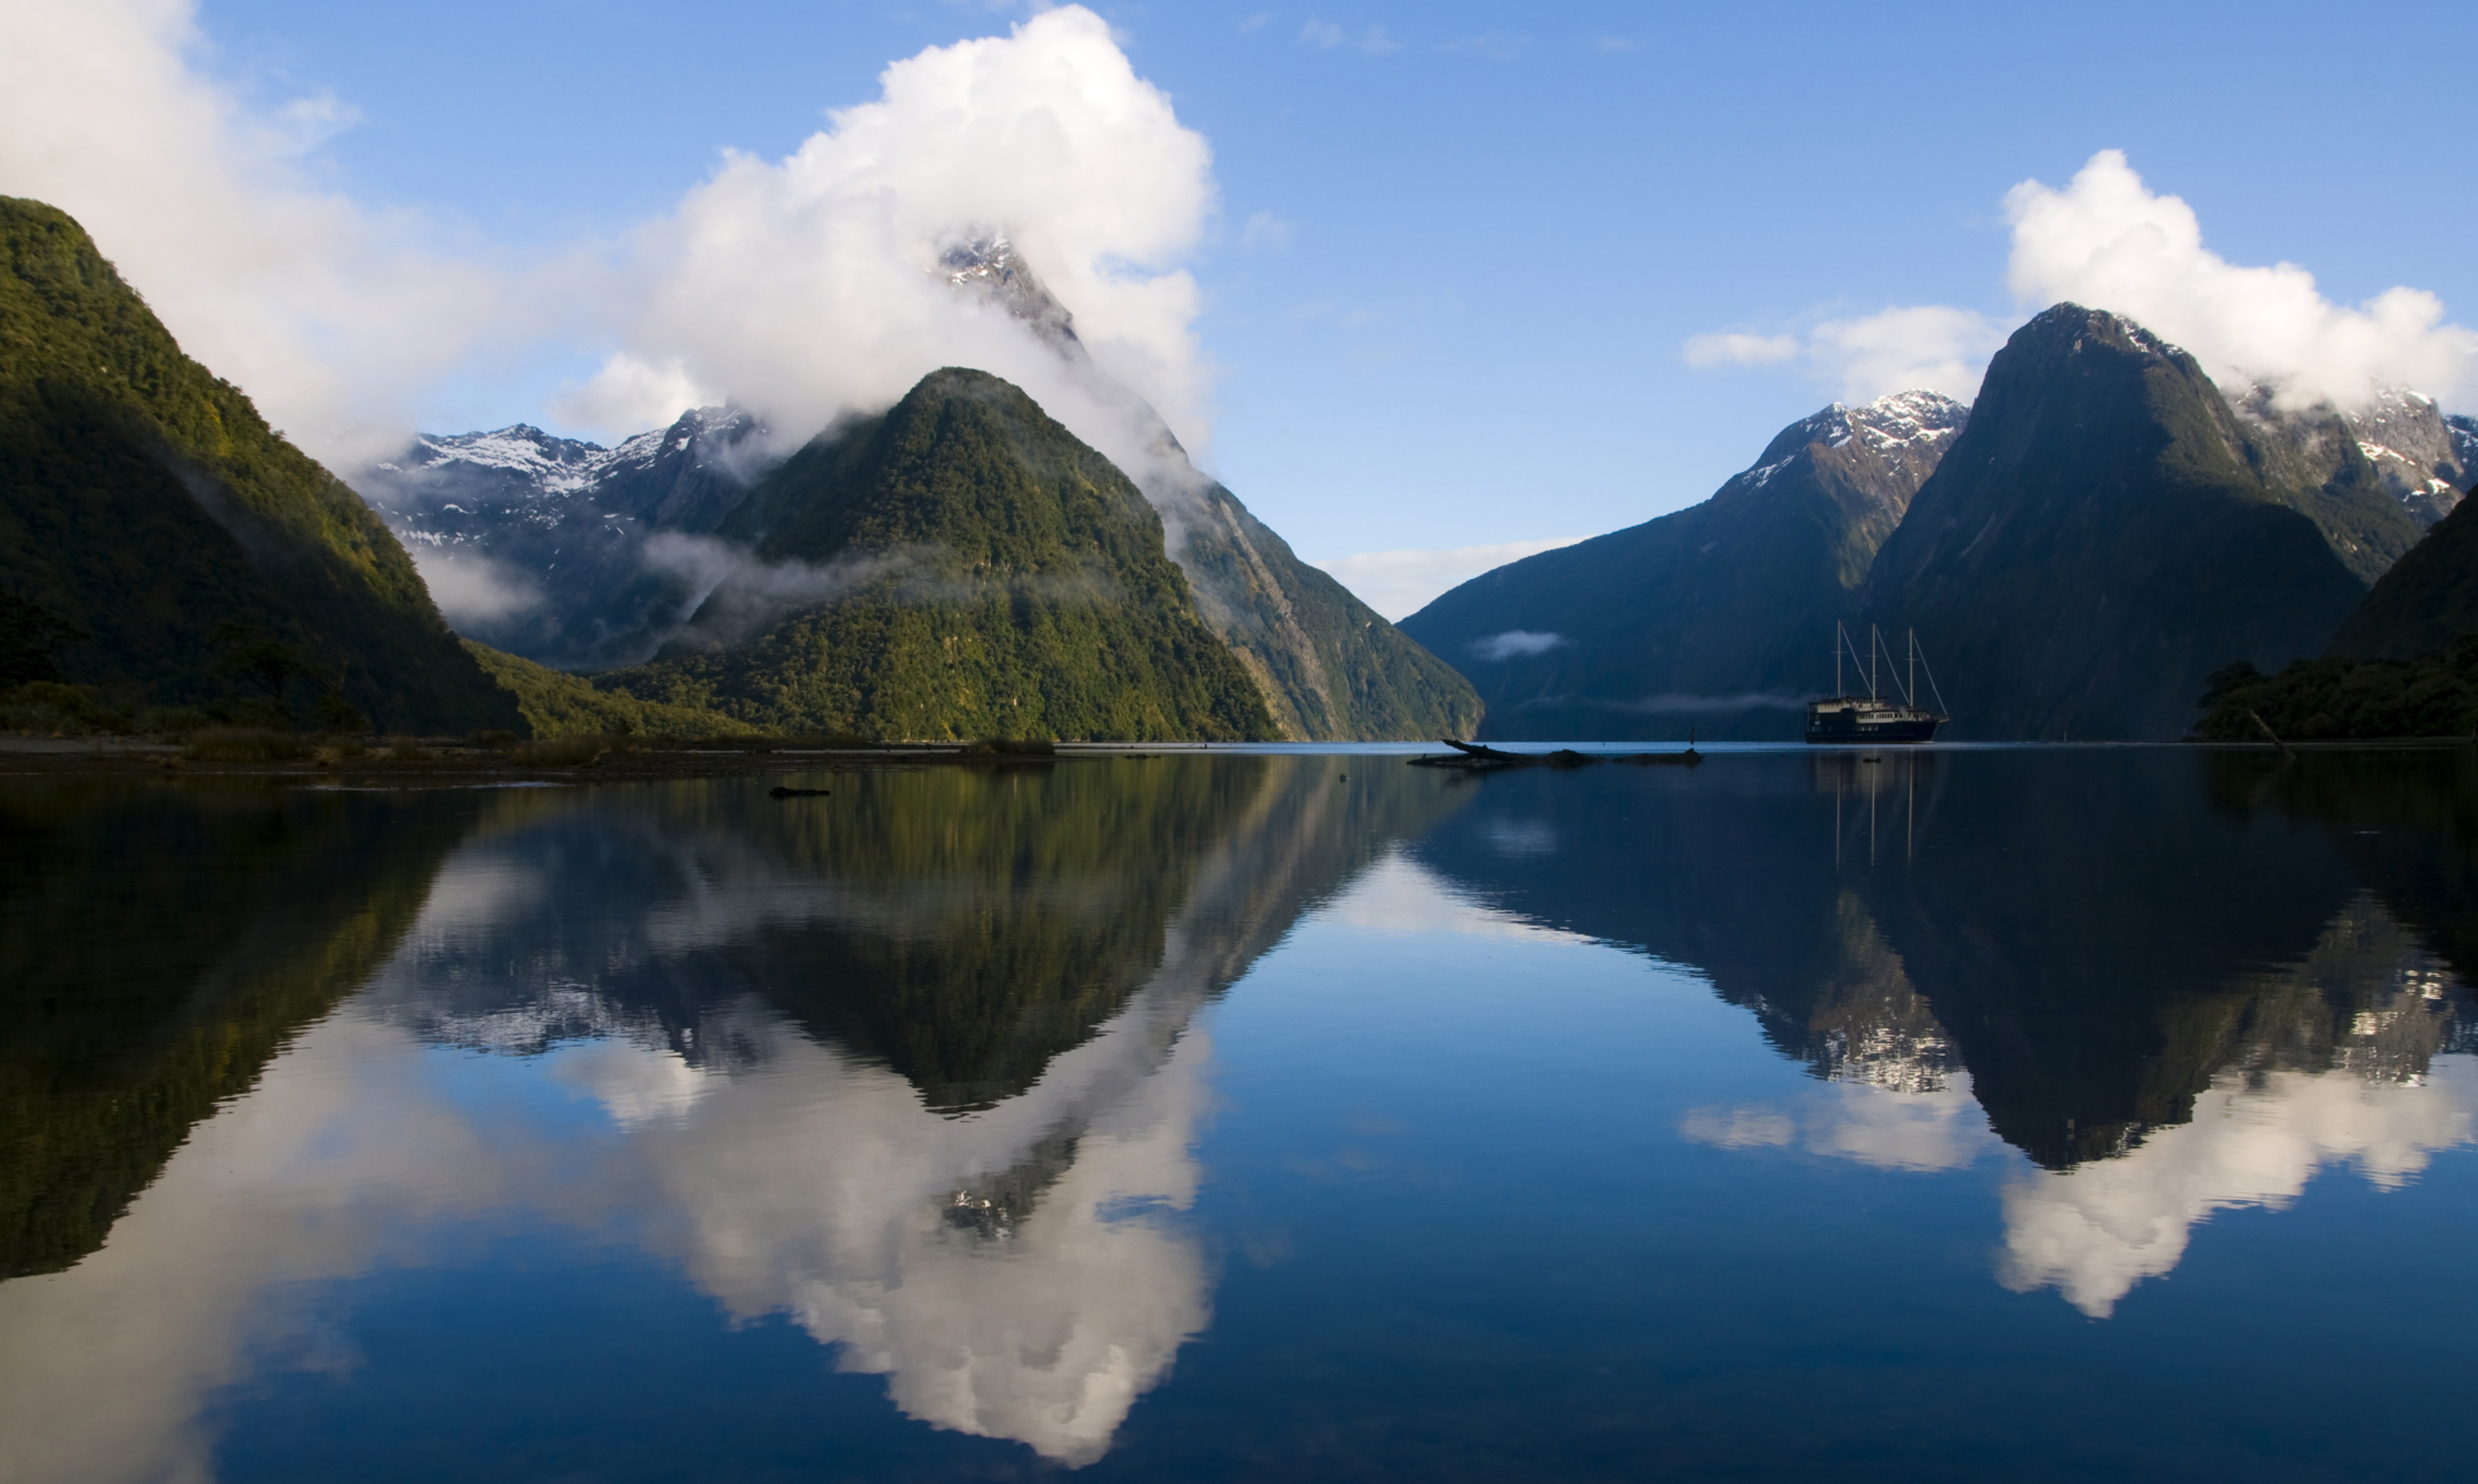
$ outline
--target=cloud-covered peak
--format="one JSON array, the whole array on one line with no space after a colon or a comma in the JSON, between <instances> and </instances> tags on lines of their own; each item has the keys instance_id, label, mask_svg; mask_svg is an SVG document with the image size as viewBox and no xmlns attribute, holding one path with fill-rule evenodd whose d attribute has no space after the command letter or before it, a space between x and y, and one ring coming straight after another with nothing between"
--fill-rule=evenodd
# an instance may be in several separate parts
<instances>
[{"instance_id":1,"label":"cloud-covered peak","mask_svg":"<svg viewBox=\"0 0 2478 1484\"><path fill-rule=\"evenodd\" d=\"M1203 387L1192 326L1200 296L1179 260L1199 240L1215 199L1207 143L1177 120L1168 96L1138 75L1099 16L1077 6L1038 14L1007 35L933 47L885 69L879 99L831 113L830 124L779 162L736 153L635 242L633 269L644 310L620 330L621 346L569 407L582 421L620 429L667 421L686 405L725 399L759 410L786 438L805 438L843 413L887 407L924 373L946 364L979 366L1019 384L1076 427L1075 398L1051 342L1072 334L1103 371L1136 390L1194 443ZM1032 299L1053 311L1029 318L1020 313Z\"/></svg>"},{"instance_id":2,"label":"cloud-covered peak","mask_svg":"<svg viewBox=\"0 0 2478 1484\"><path fill-rule=\"evenodd\" d=\"M2184 199L2152 191L2119 150L2100 150L2062 189L2027 179L2006 193L2005 210L2012 231L2007 283L2020 312L2064 303L2120 315L2191 354L2222 387L2264 384L2288 407L2329 401L2351 411L2369 404L2384 387L2411 387L2447 398L2478 392L2478 332L2448 321L2441 299L2423 289L2396 286L2353 308L2324 298L2311 271L2290 262L2254 267L2231 263L2205 247L2199 217ZM1858 317L1820 317L1801 330L1743 330L1694 336L1683 346L1684 359L1695 367L1777 366L1792 368L1855 402L1902 387L1924 387L1967 399L2005 334L2004 320L1972 308L1903 305Z\"/></svg>"}]
</instances>

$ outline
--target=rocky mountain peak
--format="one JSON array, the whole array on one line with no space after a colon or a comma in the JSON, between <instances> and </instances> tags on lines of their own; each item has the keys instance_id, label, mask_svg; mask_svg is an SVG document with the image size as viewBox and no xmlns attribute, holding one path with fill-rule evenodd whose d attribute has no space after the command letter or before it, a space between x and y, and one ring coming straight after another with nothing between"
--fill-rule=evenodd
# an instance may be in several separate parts
<instances>
[{"instance_id":1,"label":"rocky mountain peak","mask_svg":"<svg viewBox=\"0 0 2478 1484\"><path fill-rule=\"evenodd\" d=\"M2407 507L2424 528L2431 528L2457 505L2478 473L2478 427L2465 434L2452 427L2432 398L2403 387L2379 388L2369 404L2341 414L2351 436L2391 493Z\"/></svg>"},{"instance_id":2,"label":"rocky mountain peak","mask_svg":"<svg viewBox=\"0 0 2478 1484\"><path fill-rule=\"evenodd\" d=\"M1073 327L1073 315L1042 283L1003 233L981 230L969 235L941 253L938 266L950 286L995 305L1024 322L1060 353L1075 360L1084 349Z\"/></svg>"}]
</instances>

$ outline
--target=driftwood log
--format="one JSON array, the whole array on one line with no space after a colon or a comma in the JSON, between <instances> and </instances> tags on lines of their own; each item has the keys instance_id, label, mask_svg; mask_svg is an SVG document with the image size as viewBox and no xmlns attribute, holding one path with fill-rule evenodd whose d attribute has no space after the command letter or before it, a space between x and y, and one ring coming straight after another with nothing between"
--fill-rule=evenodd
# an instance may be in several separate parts
<instances>
[{"instance_id":1,"label":"driftwood log","mask_svg":"<svg viewBox=\"0 0 2478 1484\"><path fill-rule=\"evenodd\" d=\"M1691 742L1682 752L1615 754L1582 753L1566 747L1546 753L1510 752L1477 743L1439 739L1454 752L1445 755L1425 755L1409 760L1409 766L1454 768L1473 772L1536 767L1570 768L1610 763L1637 766L1699 766L1704 759Z\"/></svg>"}]
</instances>

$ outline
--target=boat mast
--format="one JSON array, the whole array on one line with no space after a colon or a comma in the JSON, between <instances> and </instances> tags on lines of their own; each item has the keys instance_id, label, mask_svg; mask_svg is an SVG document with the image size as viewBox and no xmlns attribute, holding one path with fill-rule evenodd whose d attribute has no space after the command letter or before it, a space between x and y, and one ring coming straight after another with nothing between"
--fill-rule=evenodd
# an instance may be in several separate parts
<instances>
[{"instance_id":1,"label":"boat mast","mask_svg":"<svg viewBox=\"0 0 2478 1484\"><path fill-rule=\"evenodd\" d=\"M1908 631L1909 642L1909 675L1906 690L1906 704L1915 707L1916 656L1917 652L1914 628Z\"/></svg>"},{"instance_id":2,"label":"boat mast","mask_svg":"<svg viewBox=\"0 0 2478 1484\"><path fill-rule=\"evenodd\" d=\"M1836 620L1836 640L1833 651L1835 660L1835 679L1833 687L1833 694L1837 697L1844 693L1842 683L1842 649L1846 643L1846 632L1842 623Z\"/></svg>"}]
</instances>

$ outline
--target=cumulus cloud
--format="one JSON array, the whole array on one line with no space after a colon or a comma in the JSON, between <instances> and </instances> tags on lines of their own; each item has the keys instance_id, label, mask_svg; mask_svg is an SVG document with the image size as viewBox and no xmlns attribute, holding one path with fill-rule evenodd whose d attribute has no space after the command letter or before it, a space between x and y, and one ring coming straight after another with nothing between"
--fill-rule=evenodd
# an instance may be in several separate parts
<instances>
[{"instance_id":1,"label":"cumulus cloud","mask_svg":"<svg viewBox=\"0 0 2478 1484\"><path fill-rule=\"evenodd\" d=\"M1387 619L1400 621L1452 588L1496 567L1523 558L1576 543L1583 538L1556 538L1442 549L1403 549L1358 554L1313 564L1329 573Z\"/></svg>"},{"instance_id":2,"label":"cumulus cloud","mask_svg":"<svg viewBox=\"0 0 2478 1484\"><path fill-rule=\"evenodd\" d=\"M1097 365L1150 401L1191 446L1201 441L1205 374L1193 329L1200 294L1178 260L1199 241L1216 203L1208 144L1177 120L1168 96L1137 75L1100 18L1077 6L1042 13L1004 36L930 48L883 71L878 99L830 113L830 124L779 162L733 152L665 218L642 228L628 246L626 269L642 311L617 330L621 348L566 407L578 419L616 431L658 423L689 406L725 398L759 409L786 438L804 439L845 411L881 409L940 365L972 365L1018 382L1078 433L1104 446L1096 401L1049 346L988 298L958 293L937 267L943 251L972 240L1003 236L1075 313L1076 332Z\"/></svg>"},{"instance_id":3,"label":"cumulus cloud","mask_svg":"<svg viewBox=\"0 0 2478 1484\"><path fill-rule=\"evenodd\" d=\"M2122 313L2190 351L2216 376L2266 380L2292 400L2361 404L2380 385L2407 385L2441 394L2465 390L2478 370L2478 332L2446 322L2442 301L2426 290L2395 286L2354 309L2334 304L2321 294L2311 272L2292 263L2252 267L2231 264L2204 247L2198 216L2183 199L2151 191L2118 150L2095 154L2061 190L2029 180L2010 190L2005 205L2014 232L2009 285L2027 305L2069 300Z\"/></svg>"},{"instance_id":4,"label":"cumulus cloud","mask_svg":"<svg viewBox=\"0 0 2478 1484\"><path fill-rule=\"evenodd\" d=\"M358 115L326 92L262 104L216 78L189 0L97 0L13 15L0 62L0 190L56 203L79 218L192 355L249 390L274 423L320 457L347 467L393 448L423 411L423 398L487 349L546 344L608 347L599 368L550 411L614 437L666 422L685 409L732 399L769 414L782 440L802 440L845 412L881 409L940 365L972 365L1009 378L1114 459L1142 452L1124 397L1112 399L986 297L958 293L937 269L942 250L969 239L1004 235L1070 307L1094 365L1153 405L1191 449L1205 445L1206 370L1193 331L1200 294L1179 261L1203 236L1216 207L1209 146L1130 65L1100 17L1077 6L1044 13L1003 35L931 48L885 69L878 98L829 114L829 125L781 161L730 153L669 213L610 243L580 242L518 264L429 246L442 236L417 214L373 211L321 183L305 155ZM1279 246L1283 225L1268 216L1247 234L1252 245Z\"/></svg>"},{"instance_id":5,"label":"cumulus cloud","mask_svg":"<svg viewBox=\"0 0 2478 1484\"><path fill-rule=\"evenodd\" d=\"M2443 302L2427 290L2397 286L2354 308L2325 299L2310 271L2295 264L2251 266L2233 264L2205 248L2199 218L2184 199L2151 191L2119 150L2096 153L2062 189L2025 180L2005 196L2012 241L2006 282L2015 301L2013 320L2065 300L2123 314L2188 351L2224 386L2263 382L2292 406L2328 399L2345 407L2362 404L2378 386L2407 386L2447 397L2478 390L2478 332L2447 321ZM1897 306L1860 317L1822 317L1799 332L1721 331L1689 338L1682 355L1694 367L1792 366L1851 403L1918 387L1968 399L2010 324L1967 307Z\"/></svg>"},{"instance_id":6,"label":"cumulus cloud","mask_svg":"<svg viewBox=\"0 0 2478 1484\"><path fill-rule=\"evenodd\" d=\"M0 55L0 192L46 201L75 215L193 358L245 389L271 421L317 456L346 463L390 447L409 424L422 392L456 368L493 326L521 322L502 271L416 246L431 234L416 216L370 211L315 183L302 156L357 117L349 106L323 92L258 108L209 76L190 0L83 0L83 4L15 7Z\"/></svg>"}]
</instances>

